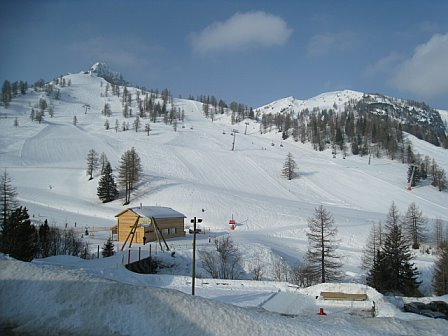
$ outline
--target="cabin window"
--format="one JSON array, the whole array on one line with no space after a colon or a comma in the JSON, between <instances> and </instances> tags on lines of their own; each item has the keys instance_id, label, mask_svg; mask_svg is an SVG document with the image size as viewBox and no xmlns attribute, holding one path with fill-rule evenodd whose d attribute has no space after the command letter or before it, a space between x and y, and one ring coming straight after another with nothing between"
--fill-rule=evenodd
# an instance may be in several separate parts
<instances>
[{"instance_id":1,"label":"cabin window","mask_svg":"<svg viewBox=\"0 0 448 336\"><path fill-rule=\"evenodd\" d=\"M162 234L166 235L167 233L168 235L168 229L163 229L162 232Z\"/></svg>"},{"instance_id":2,"label":"cabin window","mask_svg":"<svg viewBox=\"0 0 448 336\"><path fill-rule=\"evenodd\" d=\"M176 232L176 228L169 228L169 234L175 234Z\"/></svg>"}]
</instances>

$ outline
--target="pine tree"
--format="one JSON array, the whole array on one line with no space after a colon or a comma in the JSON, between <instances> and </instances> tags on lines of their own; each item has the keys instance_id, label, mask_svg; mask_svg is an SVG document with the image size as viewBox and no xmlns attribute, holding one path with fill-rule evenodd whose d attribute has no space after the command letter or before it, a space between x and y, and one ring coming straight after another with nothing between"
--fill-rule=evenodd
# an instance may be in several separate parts
<instances>
[{"instance_id":1,"label":"pine tree","mask_svg":"<svg viewBox=\"0 0 448 336\"><path fill-rule=\"evenodd\" d=\"M409 206L407 211L402 220L403 229L406 234L407 238L412 244L412 249L419 249L420 245L424 238L424 233L426 221L422 213L418 208L414 202L409 205Z\"/></svg>"},{"instance_id":2,"label":"pine tree","mask_svg":"<svg viewBox=\"0 0 448 336\"><path fill-rule=\"evenodd\" d=\"M105 203L115 200L118 195L118 192L113 175L112 174L112 170L111 166L109 162L107 162L101 177L99 181L97 190L97 194L100 200Z\"/></svg>"},{"instance_id":3,"label":"pine tree","mask_svg":"<svg viewBox=\"0 0 448 336\"><path fill-rule=\"evenodd\" d=\"M437 261L435 262L435 266L433 278L433 287L436 295L444 295L448 294L448 243L444 241L441 245L439 249L439 255Z\"/></svg>"},{"instance_id":4,"label":"pine tree","mask_svg":"<svg viewBox=\"0 0 448 336\"><path fill-rule=\"evenodd\" d=\"M48 227L48 223L47 219L45 219L44 224L40 225L38 231L38 252L40 257L45 258L49 256L50 256L51 238L51 233L49 225Z\"/></svg>"},{"instance_id":5,"label":"pine tree","mask_svg":"<svg viewBox=\"0 0 448 336\"><path fill-rule=\"evenodd\" d=\"M109 257L114 255L114 245L110 237L109 237L105 243L104 243L102 251L102 255L105 259L105 257Z\"/></svg>"},{"instance_id":6,"label":"pine tree","mask_svg":"<svg viewBox=\"0 0 448 336\"><path fill-rule=\"evenodd\" d=\"M291 153L289 152L283 166L282 172L282 176L286 177L288 180L292 180L296 175L296 173L295 171L297 166Z\"/></svg>"},{"instance_id":7,"label":"pine tree","mask_svg":"<svg viewBox=\"0 0 448 336\"><path fill-rule=\"evenodd\" d=\"M337 280L340 276L340 269L342 265L339 261L340 257L336 253L337 243L336 238L337 230L334 226L334 220L331 214L321 205L317 208L315 208L315 213L314 217L308 219L308 233L307 231L308 243L307 260L310 266L310 268L316 278L320 277L322 283L329 281Z\"/></svg>"},{"instance_id":8,"label":"pine tree","mask_svg":"<svg viewBox=\"0 0 448 336\"><path fill-rule=\"evenodd\" d=\"M10 101L11 103L12 97L12 88L11 83L7 80L5 80L2 87L1 96L1 101L6 108L8 108Z\"/></svg>"},{"instance_id":9,"label":"pine tree","mask_svg":"<svg viewBox=\"0 0 448 336\"><path fill-rule=\"evenodd\" d=\"M103 152L102 152L99 159L99 163L101 168L101 174L104 174L104 170L105 170L107 163L109 163L108 159L105 153Z\"/></svg>"},{"instance_id":10,"label":"pine tree","mask_svg":"<svg viewBox=\"0 0 448 336\"><path fill-rule=\"evenodd\" d=\"M107 117L110 117L112 112L111 113L111 108L109 103L105 103L104 108L103 106L102 114ZM107 89L107 86L106 87Z\"/></svg>"},{"instance_id":11,"label":"pine tree","mask_svg":"<svg viewBox=\"0 0 448 336\"><path fill-rule=\"evenodd\" d=\"M139 129L141 124L140 117L137 115L133 123L133 126L136 132L138 132Z\"/></svg>"},{"instance_id":12,"label":"pine tree","mask_svg":"<svg viewBox=\"0 0 448 336\"><path fill-rule=\"evenodd\" d=\"M86 173L90 176L88 180L92 180L94 171L99 168L98 156L97 152L93 149L90 149L88 153L86 158L87 164L87 169Z\"/></svg>"},{"instance_id":13,"label":"pine tree","mask_svg":"<svg viewBox=\"0 0 448 336\"><path fill-rule=\"evenodd\" d=\"M377 259L378 253L382 247L382 225L380 221L378 224L374 224L371 229L367 243L363 250L361 268L366 271L368 271L377 263Z\"/></svg>"},{"instance_id":14,"label":"pine tree","mask_svg":"<svg viewBox=\"0 0 448 336\"><path fill-rule=\"evenodd\" d=\"M417 279L419 273L417 269L411 261L412 257L407 239L403 236L399 218L398 210L393 202L386 221L386 231L383 249L378 252L377 261L373 266L369 273L367 280L368 284L383 293L391 292L403 295L412 296L419 295L418 287L420 283Z\"/></svg>"},{"instance_id":15,"label":"pine tree","mask_svg":"<svg viewBox=\"0 0 448 336\"><path fill-rule=\"evenodd\" d=\"M0 230L4 226L11 212L18 206L17 197L17 193L15 189L12 185L12 181L5 169L0 178L0 189L1 187L0 194L1 211L0 226Z\"/></svg>"},{"instance_id":16,"label":"pine tree","mask_svg":"<svg viewBox=\"0 0 448 336\"><path fill-rule=\"evenodd\" d=\"M149 134L151 130L150 124L148 123L146 123L145 126L145 131L149 137Z\"/></svg>"},{"instance_id":17,"label":"pine tree","mask_svg":"<svg viewBox=\"0 0 448 336\"><path fill-rule=\"evenodd\" d=\"M441 219L439 218L437 218L434 223L434 238L436 247L438 247L439 248L444 241L443 236L443 224Z\"/></svg>"},{"instance_id":18,"label":"pine tree","mask_svg":"<svg viewBox=\"0 0 448 336\"><path fill-rule=\"evenodd\" d=\"M124 189L125 193L125 204L129 204L130 200L130 196L135 187L135 184L139 181L142 170L140 159L134 148L125 152L122 156L120 162L118 178L118 182L120 186Z\"/></svg>"},{"instance_id":19,"label":"pine tree","mask_svg":"<svg viewBox=\"0 0 448 336\"><path fill-rule=\"evenodd\" d=\"M37 233L35 227L32 225L26 208L19 207L12 212L8 218L7 223L3 228L2 233L2 252L11 256L19 260L30 261L33 259L35 252L37 237Z\"/></svg>"}]
</instances>

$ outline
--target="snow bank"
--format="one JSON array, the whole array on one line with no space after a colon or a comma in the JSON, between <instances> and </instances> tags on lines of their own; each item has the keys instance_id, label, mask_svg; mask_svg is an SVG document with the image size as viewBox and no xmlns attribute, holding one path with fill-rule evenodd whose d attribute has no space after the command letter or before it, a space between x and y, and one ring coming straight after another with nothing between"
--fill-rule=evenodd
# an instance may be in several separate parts
<instances>
[{"instance_id":1,"label":"snow bank","mask_svg":"<svg viewBox=\"0 0 448 336\"><path fill-rule=\"evenodd\" d=\"M0 261L0 327L13 326L15 333L29 333L35 335L62 334L67 335L138 335L142 334L161 335L340 335L348 336L361 334L366 335L442 335L446 330L448 322L428 319L404 321L399 319L361 318L345 316L318 316L314 314L308 314L291 318L268 312L262 309L246 309L189 295L173 290L125 284L111 280L104 279L82 271L69 270L54 266L20 262L3 256Z\"/></svg>"}]
</instances>

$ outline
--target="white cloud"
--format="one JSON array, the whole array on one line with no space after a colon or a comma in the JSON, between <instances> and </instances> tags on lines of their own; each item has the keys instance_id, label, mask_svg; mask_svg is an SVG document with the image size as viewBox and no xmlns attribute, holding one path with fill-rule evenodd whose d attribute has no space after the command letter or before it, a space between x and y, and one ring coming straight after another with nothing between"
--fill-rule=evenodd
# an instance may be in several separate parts
<instances>
[{"instance_id":1,"label":"white cloud","mask_svg":"<svg viewBox=\"0 0 448 336\"><path fill-rule=\"evenodd\" d=\"M194 52L201 54L225 50L234 50L243 49L254 46L269 47L284 45L290 37L292 30L288 28L286 22L280 17L261 11L256 12L242 13L236 13L226 21L222 22L216 22L208 26L200 32L190 34L190 41Z\"/></svg>"},{"instance_id":2,"label":"white cloud","mask_svg":"<svg viewBox=\"0 0 448 336\"><path fill-rule=\"evenodd\" d=\"M392 81L397 88L404 91L408 91L423 97L429 98L448 94L448 33L444 35L438 34L434 35L427 43L417 46L412 57L404 62L400 65L396 74Z\"/></svg>"},{"instance_id":3,"label":"white cloud","mask_svg":"<svg viewBox=\"0 0 448 336\"><path fill-rule=\"evenodd\" d=\"M340 52L341 51L352 49L357 40L357 35L352 32L342 32L334 33L326 32L328 33L319 34L311 37L310 41L307 48L307 54L311 57L322 56L330 53L336 51Z\"/></svg>"}]
</instances>

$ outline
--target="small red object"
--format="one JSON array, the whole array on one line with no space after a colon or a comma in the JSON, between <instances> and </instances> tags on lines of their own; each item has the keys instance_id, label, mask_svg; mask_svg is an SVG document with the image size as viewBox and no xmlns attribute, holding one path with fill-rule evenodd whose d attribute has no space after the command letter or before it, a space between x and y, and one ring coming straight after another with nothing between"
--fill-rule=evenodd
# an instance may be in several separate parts
<instances>
[{"instance_id":1,"label":"small red object","mask_svg":"<svg viewBox=\"0 0 448 336\"><path fill-rule=\"evenodd\" d=\"M320 316L326 315L326 314L323 309L324 308L320 308L319 313L316 315L322 315Z\"/></svg>"},{"instance_id":2,"label":"small red object","mask_svg":"<svg viewBox=\"0 0 448 336\"><path fill-rule=\"evenodd\" d=\"M236 222L233 218L229 220L229 224L232 231L233 229L234 231L235 227Z\"/></svg>"}]
</instances>

